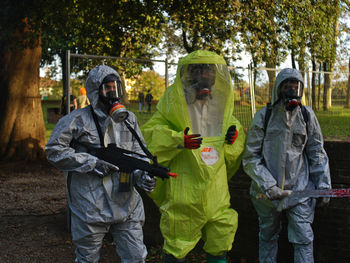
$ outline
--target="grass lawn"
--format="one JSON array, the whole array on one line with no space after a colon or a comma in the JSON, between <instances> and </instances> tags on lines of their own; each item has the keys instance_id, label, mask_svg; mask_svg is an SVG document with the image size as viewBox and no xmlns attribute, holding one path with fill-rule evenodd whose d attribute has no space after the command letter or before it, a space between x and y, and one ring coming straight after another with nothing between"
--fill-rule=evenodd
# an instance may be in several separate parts
<instances>
[{"instance_id":1,"label":"grass lawn","mask_svg":"<svg viewBox=\"0 0 350 263\"><path fill-rule=\"evenodd\" d=\"M316 113L319 122L322 130L323 136L327 139L350 140L350 109L345 109L341 106L333 106L331 110L327 111L320 111Z\"/></svg>"},{"instance_id":2,"label":"grass lawn","mask_svg":"<svg viewBox=\"0 0 350 263\"><path fill-rule=\"evenodd\" d=\"M333 106L331 110L327 111L320 110L316 114L322 130L323 135L326 140L350 140L350 109L345 109L341 106ZM128 109L136 114L140 126L144 125L147 121L154 113L156 109L156 105L152 105L151 113L138 113L138 103L133 103L129 105L128 104L127 109ZM251 121L251 118L249 106L241 107L235 108L235 114L245 128L248 129ZM55 124L50 123L46 123L46 140L47 142L55 125ZM43 109L44 113L44 118L46 121L46 111L47 110Z\"/></svg>"}]
</instances>

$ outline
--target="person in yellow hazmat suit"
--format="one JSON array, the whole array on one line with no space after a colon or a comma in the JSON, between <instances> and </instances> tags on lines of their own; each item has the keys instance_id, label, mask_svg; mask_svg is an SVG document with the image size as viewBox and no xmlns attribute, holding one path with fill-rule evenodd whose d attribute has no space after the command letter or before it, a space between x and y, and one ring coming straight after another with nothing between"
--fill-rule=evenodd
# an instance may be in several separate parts
<instances>
[{"instance_id":1,"label":"person in yellow hazmat suit","mask_svg":"<svg viewBox=\"0 0 350 263\"><path fill-rule=\"evenodd\" d=\"M151 196L160 209L161 215L160 227L164 240L164 262L184 262L184 258L195 246L200 239L204 240L204 249L207 254L207 262L213 263L226 262L226 253L231 249L238 223L238 215L236 211L230 208L230 196L228 186L228 181L237 170L240 164L245 141L245 135L241 124L233 115L234 100L233 89L228 69L224 58L212 52L197 50L180 59L174 84L167 89L157 105L157 111L142 128L144 136L150 151L158 156L158 162L169 167L171 171L179 175L176 180L158 180L156 188Z\"/></svg>"}]
</instances>

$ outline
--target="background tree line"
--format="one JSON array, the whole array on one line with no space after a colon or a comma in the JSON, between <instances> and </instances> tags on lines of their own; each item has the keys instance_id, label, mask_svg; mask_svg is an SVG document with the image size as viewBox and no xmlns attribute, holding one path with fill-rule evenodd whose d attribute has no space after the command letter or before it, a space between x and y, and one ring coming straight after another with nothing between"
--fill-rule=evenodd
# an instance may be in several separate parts
<instances>
[{"instance_id":1,"label":"background tree line","mask_svg":"<svg viewBox=\"0 0 350 263\"><path fill-rule=\"evenodd\" d=\"M165 54L170 58L191 52L197 49L208 49L224 56L229 65L233 66L244 50L251 55L254 66L263 66L275 69L291 54L293 66L304 72L311 63L313 72L320 69L330 72L334 71L337 59L347 58L347 64L349 55L344 43L349 30L343 20L349 15L349 0L324 0L284 1L232 0L205 1L191 0L180 1L172 0L129 0L98 0L94 1L82 0L54 0L50 1L4 0L0 12L0 108L0 160L31 159L43 158L44 154L45 132L39 92L39 66L51 63L57 54L64 62L65 50L79 53L138 58L153 58L160 54ZM152 68L152 64L127 63L120 61L114 64L123 78L138 75L145 66ZM324 89L324 109L331 107L331 82L332 74L327 74ZM77 64L71 71L89 71L89 66ZM274 82L275 76L274 71L269 71L268 75L270 84ZM350 83L350 78L347 90L347 102L349 107Z\"/></svg>"}]
</instances>

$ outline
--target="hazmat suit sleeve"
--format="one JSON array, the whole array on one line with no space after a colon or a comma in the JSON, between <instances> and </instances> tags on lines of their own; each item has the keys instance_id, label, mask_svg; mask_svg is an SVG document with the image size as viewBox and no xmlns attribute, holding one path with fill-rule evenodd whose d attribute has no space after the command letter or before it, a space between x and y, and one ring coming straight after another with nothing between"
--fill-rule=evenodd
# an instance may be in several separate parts
<instances>
[{"instance_id":1,"label":"hazmat suit sleeve","mask_svg":"<svg viewBox=\"0 0 350 263\"><path fill-rule=\"evenodd\" d=\"M314 113L311 108L307 107L306 108L309 116L309 120L307 124L308 135L308 139L306 147L306 153L308 158L309 166L309 171L310 177L317 189L330 189L331 185L330 172L328 158L323 146L323 138L319 124L317 119Z\"/></svg>"},{"instance_id":2,"label":"hazmat suit sleeve","mask_svg":"<svg viewBox=\"0 0 350 263\"><path fill-rule=\"evenodd\" d=\"M230 124L227 126L229 127L232 125L236 125L236 128L238 132L238 136L234 143L230 145L226 143L224 145L224 149L225 159L227 170L227 174L228 180L235 174L239 167L241 162L243 150L244 150L244 146L246 138L243 128L239 121L233 116L231 116L230 120Z\"/></svg>"},{"instance_id":3,"label":"hazmat suit sleeve","mask_svg":"<svg viewBox=\"0 0 350 263\"><path fill-rule=\"evenodd\" d=\"M46 156L49 162L59 169L63 171L75 171L81 173L86 173L92 171L95 167L97 158L87 153L82 152L78 152L70 146L72 139L78 139L82 134L82 127L85 127L81 117L74 114L70 114L65 116L59 120L52 132L50 139L46 145L45 150ZM88 137L85 133L85 137ZM90 134L90 139L92 136Z\"/></svg>"},{"instance_id":4,"label":"hazmat suit sleeve","mask_svg":"<svg viewBox=\"0 0 350 263\"><path fill-rule=\"evenodd\" d=\"M266 109L266 107L255 114L249 130L246 144L242 159L243 168L244 170L258 186L264 193L273 186L277 184L277 182L267 168L265 164L262 150L263 148L263 143L265 135L264 132L264 121Z\"/></svg>"},{"instance_id":5,"label":"hazmat suit sleeve","mask_svg":"<svg viewBox=\"0 0 350 263\"><path fill-rule=\"evenodd\" d=\"M149 147L148 148L152 154L156 155L158 159L158 162L168 167L170 161L180 152L183 150L184 140L184 131L177 131L173 129L171 124L165 119L158 110L152 117L142 128L145 139L148 143Z\"/></svg>"}]
</instances>

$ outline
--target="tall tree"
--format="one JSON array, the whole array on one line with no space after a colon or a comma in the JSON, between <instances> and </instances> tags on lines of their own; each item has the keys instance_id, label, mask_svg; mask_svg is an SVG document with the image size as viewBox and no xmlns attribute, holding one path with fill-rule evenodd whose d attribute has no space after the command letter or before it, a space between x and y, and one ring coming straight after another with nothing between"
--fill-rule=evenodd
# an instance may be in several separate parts
<instances>
[{"instance_id":1,"label":"tall tree","mask_svg":"<svg viewBox=\"0 0 350 263\"><path fill-rule=\"evenodd\" d=\"M341 30L340 30L346 37L340 40L341 49L340 52L341 64L345 64L347 61L347 65L348 69L347 72L349 72L348 76L348 80L346 88L346 98L344 107L346 108L350 108L350 50L349 46L350 36L349 38L350 30L350 25L347 23L341 23ZM343 20L348 21L348 18L350 14L350 2L349 0L345 0L341 2L342 10L342 16Z\"/></svg>"},{"instance_id":2,"label":"tall tree","mask_svg":"<svg viewBox=\"0 0 350 263\"><path fill-rule=\"evenodd\" d=\"M154 1L92 1L86 1L75 1L73 10L64 10L63 16L69 14L64 25L56 20L54 15L46 25L49 29L53 24L59 38L50 33L42 37L45 44L43 47L45 57L49 63L52 58L52 54L60 54L61 60L65 59L65 50L68 49L73 53L135 58L151 58L156 55L156 51L153 47L157 46L161 39L164 22L163 16L158 7ZM152 63L137 63L125 60L113 61L96 60L90 61L84 60L76 60L77 64L71 65L71 71L82 71L86 72L98 63L106 63L118 69L122 79L141 73L142 69L145 65L152 67ZM61 71L64 75L65 70Z\"/></svg>"},{"instance_id":3,"label":"tall tree","mask_svg":"<svg viewBox=\"0 0 350 263\"><path fill-rule=\"evenodd\" d=\"M328 35L328 30L325 21L327 14L324 12L325 8L321 8L321 3L317 1L312 0L307 10L308 14L306 17L306 23L308 30L305 39L306 39L311 59L312 67L312 86L311 84L312 94L311 106L315 112L319 107L316 107L316 78L318 78L319 85L318 86L319 91L318 92L320 95L320 74L316 75L316 71L322 68L317 68L317 64L321 65L325 58L324 56L325 54L323 50L327 47L326 42L326 35ZM319 94L318 97L318 102L320 101Z\"/></svg>"},{"instance_id":4,"label":"tall tree","mask_svg":"<svg viewBox=\"0 0 350 263\"><path fill-rule=\"evenodd\" d=\"M240 12L241 22L241 27L240 31L242 35L242 39L246 46L246 50L251 54L254 64L264 62L266 67L269 68L267 72L269 80L269 94L271 97L271 94L276 75L275 72L276 67L280 65L280 63L284 61L286 57L286 41L283 32L283 20L281 19L282 15L280 1L269 1L247 0L241 0Z\"/></svg>"},{"instance_id":5,"label":"tall tree","mask_svg":"<svg viewBox=\"0 0 350 263\"><path fill-rule=\"evenodd\" d=\"M291 0L283 0L283 7L286 11L286 20L284 26L287 35L288 49L290 50L293 67L296 68L296 60L298 63L300 72L305 76L309 57L311 57L312 67L312 71L316 72L316 64L321 58L320 47L325 48L324 38L328 33L325 21L326 19L326 13L322 10L326 9L325 4L320 1L310 0L296 2ZM316 96L315 89L315 73L313 73L311 82L312 96L312 100L308 101L315 111L315 100ZM310 87L307 88L310 92ZM309 55L307 51L311 52Z\"/></svg>"},{"instance_id":6,"label":"tall tree","mask_svg":"<svg viewBox=\"0 0 350 263\"><path fill-rule=\"evenodd\" d=\"M336 57L336 53L337 43L339 31L339 19L341 11L340 0L334 0L329 2L329 15L327 23L329 27L329 40L327 47L327 51L325 62L326 69L329 73L325 74L325 78L323 100L323 110L329 110L332 105L331 101L332 91L332 73L334 69Z\"/></svg>"},{"instance_id":7,"label":"tall tree","mask_svg":"<svg viewBox=\"0 0 350 263\"><path fill-rule=\"evenodd\" d=\"M143 92L145 95L149 89L153 97L153 100L158 101L163 95L165 91L165 79L163 78L157 73L153 71L143 71L141 74L135 77L135 81L132 86L131 91L132 99L134 100L138 100L138 96L139 92Z\"/></svg>"},{"instance_id":8,"label":"tall tree","mask_svg":"<svg viewBox=\"0 0 350 263\"><path fill-rule=\"evenodd\" d=\"M349 73L348 78L346 95L346 99L345 108L350 108L350 75ZM348 72L350 72L350 59L349 57Z\"/></svg>"},{"instance_id":9,"label":"tall tree","mask_svg":"<svg viewBox=\"0 0 350 263\"><path fill-rule=\"evenodd\" d=\"M235 0L206 1L190 0L181 1L171 0L167 0L163 1L158 1L161 3L161 7L167 14L169 18L169 26L174 28L175 32L180 32L182 39L182 47L189 53L195 50L202 49L210 50L222 55L228 59L235 59L234 55L239 48L236 44L237 42L236 36L237 38L238 27L235 21L239 5L239 1Z\"/></svg>"},{"instance_id":10,"label":"tall tree","mask_svg":"<svg viewBox=\"0 0 350 263\"><path fill-rule=\"evenodd\" d=\"M73 52L120 56L140 57L152 55L152 47L157 45L161 37L162 15L153 1L108 1L98 0L93 2L85 0L79 1L65 0L61 1L53 0L48 2L43 0L33 1L26 0L18 1L5 0L0 11L0 23L1 27L0 40L0 62L2 66L0 70L0 135L0 160L35 159L44 157L45 130L39 93L39 76L40 58L43 62L52 60L55 54L62 54L68 47ZM119 62L116 66L119 71L129 74L142 70L140 66L131 67Z\"/></svg>"},{"instance_id":11,"label":"tall tree","mask_svg":"<svg viewBox=\"0 0 350 263\"><path fill-rule=\"evenodd\" d=\"M41 106L41 98L39 92L39 71L41 55L41 49L40 26L38 22L42 17L35 12L40 6L39 0L31 5L29 5L31 1L9 1L5 0L0 11L1 22L0 47L0 62L1 66L0 75L0 160L17 159L27 159L31 160L43 157L43 149L45 141L45 130Z\"/></svg>"}]
</instances>

